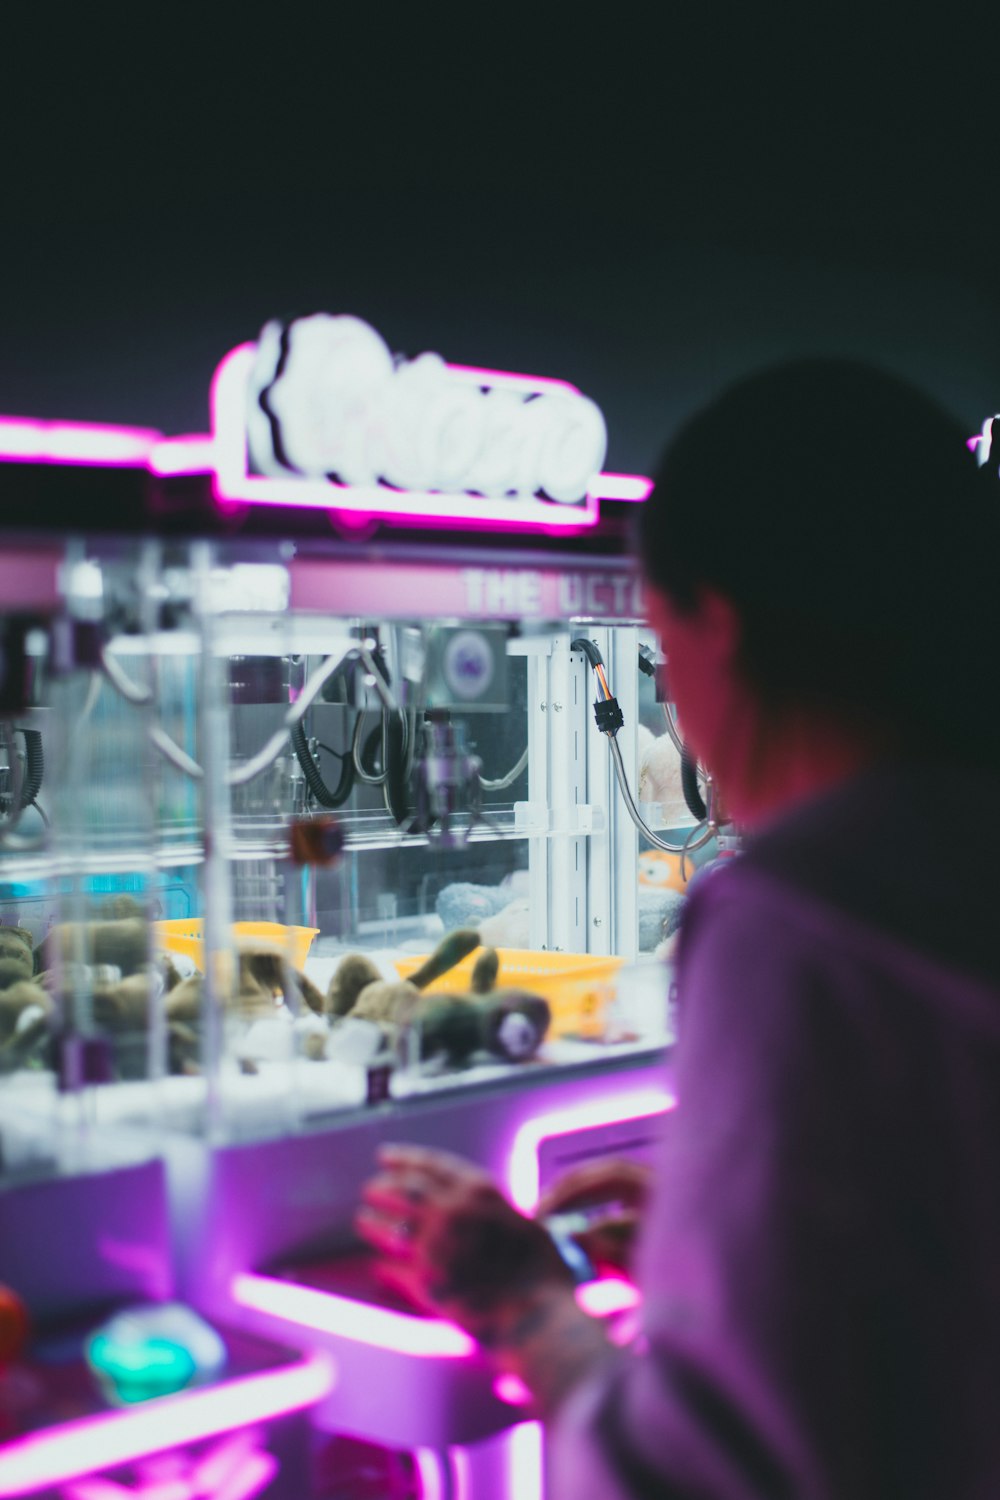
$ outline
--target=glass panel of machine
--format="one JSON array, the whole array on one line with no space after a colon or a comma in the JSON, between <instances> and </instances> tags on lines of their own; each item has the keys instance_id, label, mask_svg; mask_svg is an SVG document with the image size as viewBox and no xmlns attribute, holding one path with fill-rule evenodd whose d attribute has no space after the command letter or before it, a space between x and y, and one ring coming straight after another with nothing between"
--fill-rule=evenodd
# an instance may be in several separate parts
<instances>
[{"instance_id":1,"label":"glass panel of machine","mask_svg":"<svg viewBox=\"0 0 1000 1500\"><path fill-rule=\"evenodd\" d=\"M221 563L207 544L140 544L128 555L67 555L62 616L23 636L24 684L0 745L0 1132L7 1169L42 1165L99 1138L102 1125L181 1128L227 1139L298 1128L336 1112L645 1051L669 1041L669 959L688 880L711 846L684 800L679 756L651 666L657 645L641 623L508 616L487 621L416 612L403 620L377 605L391 582L373 588L370 618L290 610L287 571L273 564ZM623 719L609 735L605 688Z\"/></svg>"}]
</instances>

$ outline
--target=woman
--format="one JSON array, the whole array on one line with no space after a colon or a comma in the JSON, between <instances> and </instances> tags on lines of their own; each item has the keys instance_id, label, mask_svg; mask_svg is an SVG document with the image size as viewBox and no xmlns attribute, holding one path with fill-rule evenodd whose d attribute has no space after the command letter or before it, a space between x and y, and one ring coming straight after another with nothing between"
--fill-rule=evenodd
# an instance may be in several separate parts
<instances>
[{"instance_id":1,"label":"woman","mask_svg":"<svg viewBox=\"0 0 1000 1500\"><path fill-rule=\"evenodd\" d=\"M1000 729L996 707L998 491L970 460L961 428L923 395L894 378L849 362L811 361L770 371L735 386L687 426L669 450L642 518L641 555L673 697L690 746L714 772L730 816L749 833L746 853L699 883L689 902L679 952L680 1036L674 1059L679 1104L666 1133L637 1247L644 1336L628 1351L609 1350L600 1329L577 1311L568 1278L540 1226L518 1216L479 1171L456 1159L406 1148L386 1150L359 1217L360 1232L383 1253L389 1275L421 1303L461 1322L528 1384L550 1426L551 1499L650 1495L812 1500L1000 1495L1000 956L995 939L1000 818ZM553 1195L548 1206L572 1199L580 1184Z\"/></svg>"}]
</instances>

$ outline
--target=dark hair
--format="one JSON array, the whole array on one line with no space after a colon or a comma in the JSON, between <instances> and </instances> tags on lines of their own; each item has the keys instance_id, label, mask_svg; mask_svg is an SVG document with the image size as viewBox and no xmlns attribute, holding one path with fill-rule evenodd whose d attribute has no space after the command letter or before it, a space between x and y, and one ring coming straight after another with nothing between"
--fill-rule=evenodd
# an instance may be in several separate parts
<instances>
[{"instance_id":1,"label":"dark hair","mask_svg":"<svg viewBox=\"0 0 1000 1500\"><path fill-rule=\"evenodd\" d=\"M701 588L714 587L737 607L743 628L741 666L750 685L772 709L818 708L910 748L1000 765L995 656L1000 646L1000 589L997 585L1000 487L976 469L962 426L934 401L901 379L856 362L816 359L780 366L739 382L687 423L668 449L640 519L641 558L647 579L682 611L695 606Z\"/></svg>"}]
</instances>

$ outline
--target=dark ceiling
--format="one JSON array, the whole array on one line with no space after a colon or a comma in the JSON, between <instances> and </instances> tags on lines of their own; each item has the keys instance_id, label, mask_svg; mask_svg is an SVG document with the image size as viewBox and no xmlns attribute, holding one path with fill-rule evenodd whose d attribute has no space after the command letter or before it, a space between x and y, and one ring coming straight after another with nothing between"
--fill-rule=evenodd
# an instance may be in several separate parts
<instances>
[{"instance_id":1,"label":"dark ceiling","mask_svg":"<svg viewBox=\"0 0 1000 1500\"><path fill-rule=\"evenodd\" d=\"M812 351L857 354L913 375L973 424L1000 404L1000 228L994 208L995 87L989 57L974 38L859 33L803 15L800 34L748 13L737 35L721 10L704 9L701 34L679 28L667 7L618 8L588 31L582 10L544 21L530 11L415 11L405 23L389 8L368 8L363 21L296 24L294 7L253 22L155 11L133 32L135 11L36 15L7 49L2 90L5 188L0 291L0 411L153 425L172 432L205 428L208 381L219 356L274 315L323 309L365 316L399 352L435 349L452 360L567 377L600 402L609 420L611 467L646 471L682 414L737 374L761 362Z\"/></svg>"}]
</instances>

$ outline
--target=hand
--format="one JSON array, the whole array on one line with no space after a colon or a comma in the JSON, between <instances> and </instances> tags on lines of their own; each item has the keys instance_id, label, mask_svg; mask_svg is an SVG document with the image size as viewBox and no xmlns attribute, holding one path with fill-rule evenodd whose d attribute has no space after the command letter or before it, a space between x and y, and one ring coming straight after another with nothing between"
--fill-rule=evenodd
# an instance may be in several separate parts
<instances>
[{"instance_id":1,"label":"hand","mask_svg":"<svg viewBox=\"0 0 1000 1500\"><path fill-rule=\"evenodd\" d=\"M461 1325L488 1350L499 1367L517 1374L533 1394L536 1412L542 1419L552 1415L575 1385L608 1353L604 1328L577 1307L571 1275L543 1227L515 1211L484 1172L455 1155L413 1147L385 1146L377 1153L381 1171L367 1183L355 1222L359 1234L380 1253L381 1278L426 1311L445 1316Z\"/></svg>"},{"instance_id":2,"label":"hand","mask_svg":"<svg viewBox=\"0 0 1000 1500\"><path fill-rule=\"evenodd\" d=\"M623 1159L611 1159L592 1162L571 1170L541 1196L535 1218L543 1219L552 1215L608 1205L609 1211L589 1220L587 1226L571 1234L598 1270L631 1274L636 1239L649 1195L652 1177L651 1169Z\"/></svg>"},{"instance_id":3,"label":"hand","mask_svg":"<svg viewBox=\"0 0 1000 1500\"><path fill-rule=\"evenodd\" d=\"M487 1345L494 1343L528 1297L544 1287L572 1290L572 1279L545 1229L513 1209L485 1172L455 1155L414 1147L392 1145L379 1149L380 1172L366 1184L355 1222L357 1231L381 1256L380 1277L423 1310L449 1317Z\"/></svg>"}]
</instances>

